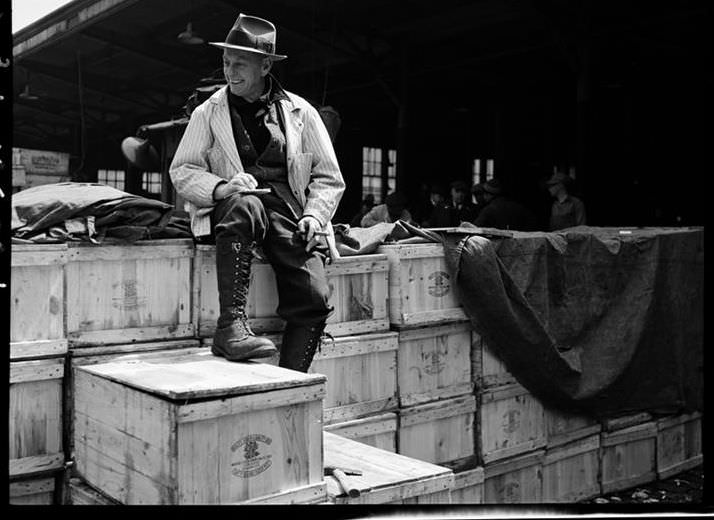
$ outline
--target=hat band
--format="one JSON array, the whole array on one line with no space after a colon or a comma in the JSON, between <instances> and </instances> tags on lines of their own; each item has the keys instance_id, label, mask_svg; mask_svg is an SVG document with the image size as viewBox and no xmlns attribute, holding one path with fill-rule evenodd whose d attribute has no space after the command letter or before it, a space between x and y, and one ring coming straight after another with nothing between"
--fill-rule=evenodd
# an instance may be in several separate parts
<instances>
[{"instance_id":1,"label":"hat band","mask_svg":"<svg viewBox=\"0 0 714 520\"><path fill-rule=\"evenodd\" d=\"M239 30L231 30L228 35L225 42L227 44L253 48L260 51L270 54L274 54L274 43L270 41L258 37Z\"/></svg>"}]
</instances>

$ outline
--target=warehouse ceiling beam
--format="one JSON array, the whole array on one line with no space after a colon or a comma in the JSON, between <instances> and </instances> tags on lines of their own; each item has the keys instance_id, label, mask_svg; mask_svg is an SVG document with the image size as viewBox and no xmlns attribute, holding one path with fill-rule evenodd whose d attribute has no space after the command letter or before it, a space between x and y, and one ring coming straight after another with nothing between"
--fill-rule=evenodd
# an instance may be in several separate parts
<instances>
[{"instance_id":1,"label":"warehouse ceiling beam","mask_svg":"<svg viewBox=\"0 0 714 520\"><path fill-rule=\"evenodd\" d=\"M198 75L195 69L187 67L185 62L174 59L171 54L165 52L160 48L161 44L153 39L134 36L128 37L120 37L106 30L101 30L96 28L85 29L82 33L83 37L117 48L121 50L139 57L147 61L176 69L186 73Z\"/></svg>"},{"instance_id":2,"label":"warehouse ceiling beam","mask_svg":"<svg viewBox=\"0 0 714 520\"><path fill-rule=\"evenodd\" d=\"M117 95L116 84L108 85L100 78L84 74L83 87L86 90L127 105L133 106L154 112L161 109L161 107L144 103L136 99L132 99ZM77 86L77 81L75 75L63 68L34 61L25 60L22 64L22 68L29 70L34 74L43 75L70 85ZM111 88L111 92L107 90Z\"/></svg>"},{"instance_id":3,"label":"warehouse ceiling beam","mask_svg":"<svg viewBox=\"0 0 714 520\"><path fill-rule=\"evenodd\" d=\"M77 0L58 9L46 17L50 20L50 25L37 34L27 37L33 29L33 24L15 34L13 40L19 42L13 46L13 55L16 64L30 54L38 51L49 44L55 45L63 39L78 32L83 28L97 23L103 19L136 3L139 0Z\"/></svg>"}]
</instances>

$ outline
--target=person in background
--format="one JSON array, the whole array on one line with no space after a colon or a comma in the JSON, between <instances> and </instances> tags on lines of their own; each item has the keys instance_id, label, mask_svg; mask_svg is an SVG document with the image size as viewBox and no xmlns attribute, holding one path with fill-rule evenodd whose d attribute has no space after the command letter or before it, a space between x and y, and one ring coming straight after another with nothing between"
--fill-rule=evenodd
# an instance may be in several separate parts
<instances>
[{"instance_id":1,"label":"person in background","mask_svg":"<svg viewBox=\"0 0 714 520\"><path fill-rule=\"evenodd\" d=\"M233 361L270 357L278 352L271 339L255 335L248 324L246 308L254 249L259 245L275 272L279 301L277 313L286 323L280 350L279 366L307 373L322 336L327 318L333 310L328 301L330 292L325 273L326 246L323 240L332 233L331 222L342 196L345 186L329 134L317 110L303 98L284 89L270 72L274 62L287 57L275 53L276 28L272 23L261 18L240 14L223 42L209 42L223 49L223 71L227 84L194 109L169 169L173 185L187 203L191 217L191 229L197 240L215 238L219 312L211 353Z\"/></svg>"},{"instance_id":2,"label":"person in background","mask_svg":"<svg viewBox=\"0 0 714 520\"><path fill-rule=\"evenodd\" d=\"M351 227L360 227L362 218L374 207L374 196L371 194L367 194L362 202L360 210L351 221L350 224Z\"/></svg>"},{"instance_id":3,"label":"person in background","mask_svg":"<svg viewBox=\"0 0 714 520\"><path fill-rule=\"evenodd\" d=\"M470 193L467 184L462 181L455 181L450 184L451 202L453 210L452 217L452 225L457 226L462 222L473 222L477 216L477 212L476 205L470 199Z\"/></svg>"},{"instance_id":4,"label":"person in background","mask_svg":"<svg viewBox=\"0 0 714 520\"><path fill-rule=\"evenodd\" d=\"M476 217L471 221L474 222L486 204L485 198L484 197L485 193L484 188L482 183L478 183L473 186L471 190L472 192L472 201L475 205Z\"/></svg>"},{"instance_id":5,"label":"person in background","mask_svg":"<svg viewBox=\"0 0 714 520\"><path fill-rule=\"evenodd\" d=\"M436 183L431 185L429 196L430 209L426 217L421 223L422 227L429 227L433 228L442 227L451 227L453 223L452 208L446 197L446 189L444 185Z\"/></svg>"},{"instance_id":6,"label":"person in background","mask_svg":"<svg viewBox=\"0 0 714 520\"><path fill-rule=\"evenodd\" d=\"M572 178L562 172L556 171L546 183L549 193L554 199L550 216L549 229L553 231L586 224L586 216L585 207L582 201L570 194L568 190L572 183Z\"/></svg>"},{"instance_id":7,"label":"person in background","mask_svg":"<svg viewBox=\"0 0 714 520\"><path fill-rule=\"evenodd\" d=\"M385 203L374 207L362 218L361 227L369 227L381 223L392 223L401 220L413 224L412 216L406 208L407 202L405 196L398 192L394 192L385 197Z\"/></svg>"},{"instance_id":8,"label":"person in background","mask_svg":"<svg viewBox=\"0 0 714 520\"><path fill-rule=\"evenodd\" d=\"M484 197L486 204L474 222L477 227L488 227L500 229L526 231L534 231L536 228L536 219L532 212L524 206L506 195L502 186L498 179L491 179L483 185L484 193Z\"/></svg>"}]
</instances>

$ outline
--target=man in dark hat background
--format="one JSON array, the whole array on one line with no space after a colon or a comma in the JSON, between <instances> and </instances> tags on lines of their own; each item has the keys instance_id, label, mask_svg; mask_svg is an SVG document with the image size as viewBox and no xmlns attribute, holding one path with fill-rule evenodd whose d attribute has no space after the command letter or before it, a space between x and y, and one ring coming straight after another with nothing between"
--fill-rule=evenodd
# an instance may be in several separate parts
<instances>
[{"instance_id":1,"label":"man in dark hat background","mask_svg":"<svg viewBox=\"0 0 714 520\"><path fill-rule=\"evenodd\" d=\"M532 231L536 230L536 218L530 210L520 203L507 196L503 187L498 179L492 179L483 184L483 197L486 204L475 221L475 225L481 227L487 227L510 230L527 231Z\"/></svg>"},{"instance_id":2,"label":"man in dark hat background","mask_svg":"<svg viewBox=\"0 0 714 520\"><path fill-rule=\"evenodd\" d=\"M553 231L586 224L586 216L585 207L582 201L569 193L569 188L572 183L572 178L568 175L560 171L556 171L546 183L549 192L554 201L551 210L549 229Z\"/></svg>"},{"instance_id":3,"label":"man in dark hat background","mask_svg":"<svg viewBox=\"0 0 714 520\"><path fill-rule=\"evenodd\" d=\"M331 222L345 187L328 132L318 112L304 98L285 90L270 73L273 62L287 57L275 53L276 27L267 20L240 14L224 42L210 42L223 50L223 70L227 84L195 109L171 164L170 174L177 192L186 199L193 235L199 239L215 237L220 311L212 348L213 354L235 361L272 356L278 350L269 339L256 336L248 326L245 310L254 248L260 246L275 272L279 296L278 315L286 321L280 354L280 366L306 372L309 368L331 309L328 304L329 291L324 270L325 254L325 236L332 236Z\"/></svg>"},{"instance_id":4,"label":"man in dark hat background","mask_svg":"<svg viewBox=\"0 0 714 520\"><path fill-rule=\"evenodd\" d=\"M462 222L474 222L478 214L476 205L472 202L468 185L462 181L455 181L450 184L451 201L453 210L452 225L457 226Z\"/></svg>"}]
</instances>

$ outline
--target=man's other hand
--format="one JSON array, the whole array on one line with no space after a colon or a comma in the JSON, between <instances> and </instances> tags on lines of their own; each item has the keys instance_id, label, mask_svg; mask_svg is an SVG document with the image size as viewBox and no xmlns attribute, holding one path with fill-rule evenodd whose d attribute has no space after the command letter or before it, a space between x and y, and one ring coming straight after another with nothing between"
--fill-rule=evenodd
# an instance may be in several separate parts
<instances>
[{"instance_id":1,"label":"man's other hand","mask_svg":"<svg viewBox=\"0 0 714 520\"><path fill-rule=\"evenodd\" d=\"M312 250L320 241L323 235L319 234L322 226L316 218L311 216L303 216L298 222L298 233L303 236L303 237L307 243L305 250L308 251Z\"/></svg>"},{"instance_id":2,"label":"man's other hand","mask_svg":"<svg viewBox=\"0 0 714 520\"><path fill-rule=\"evenodd\" d=\"M222 200L234 193L257 188L258 183L254 176L248 173L243 172L236 174L229 182L219 185L215 190L215 196L216 200Z\"/></svg>"}]
</instances>

